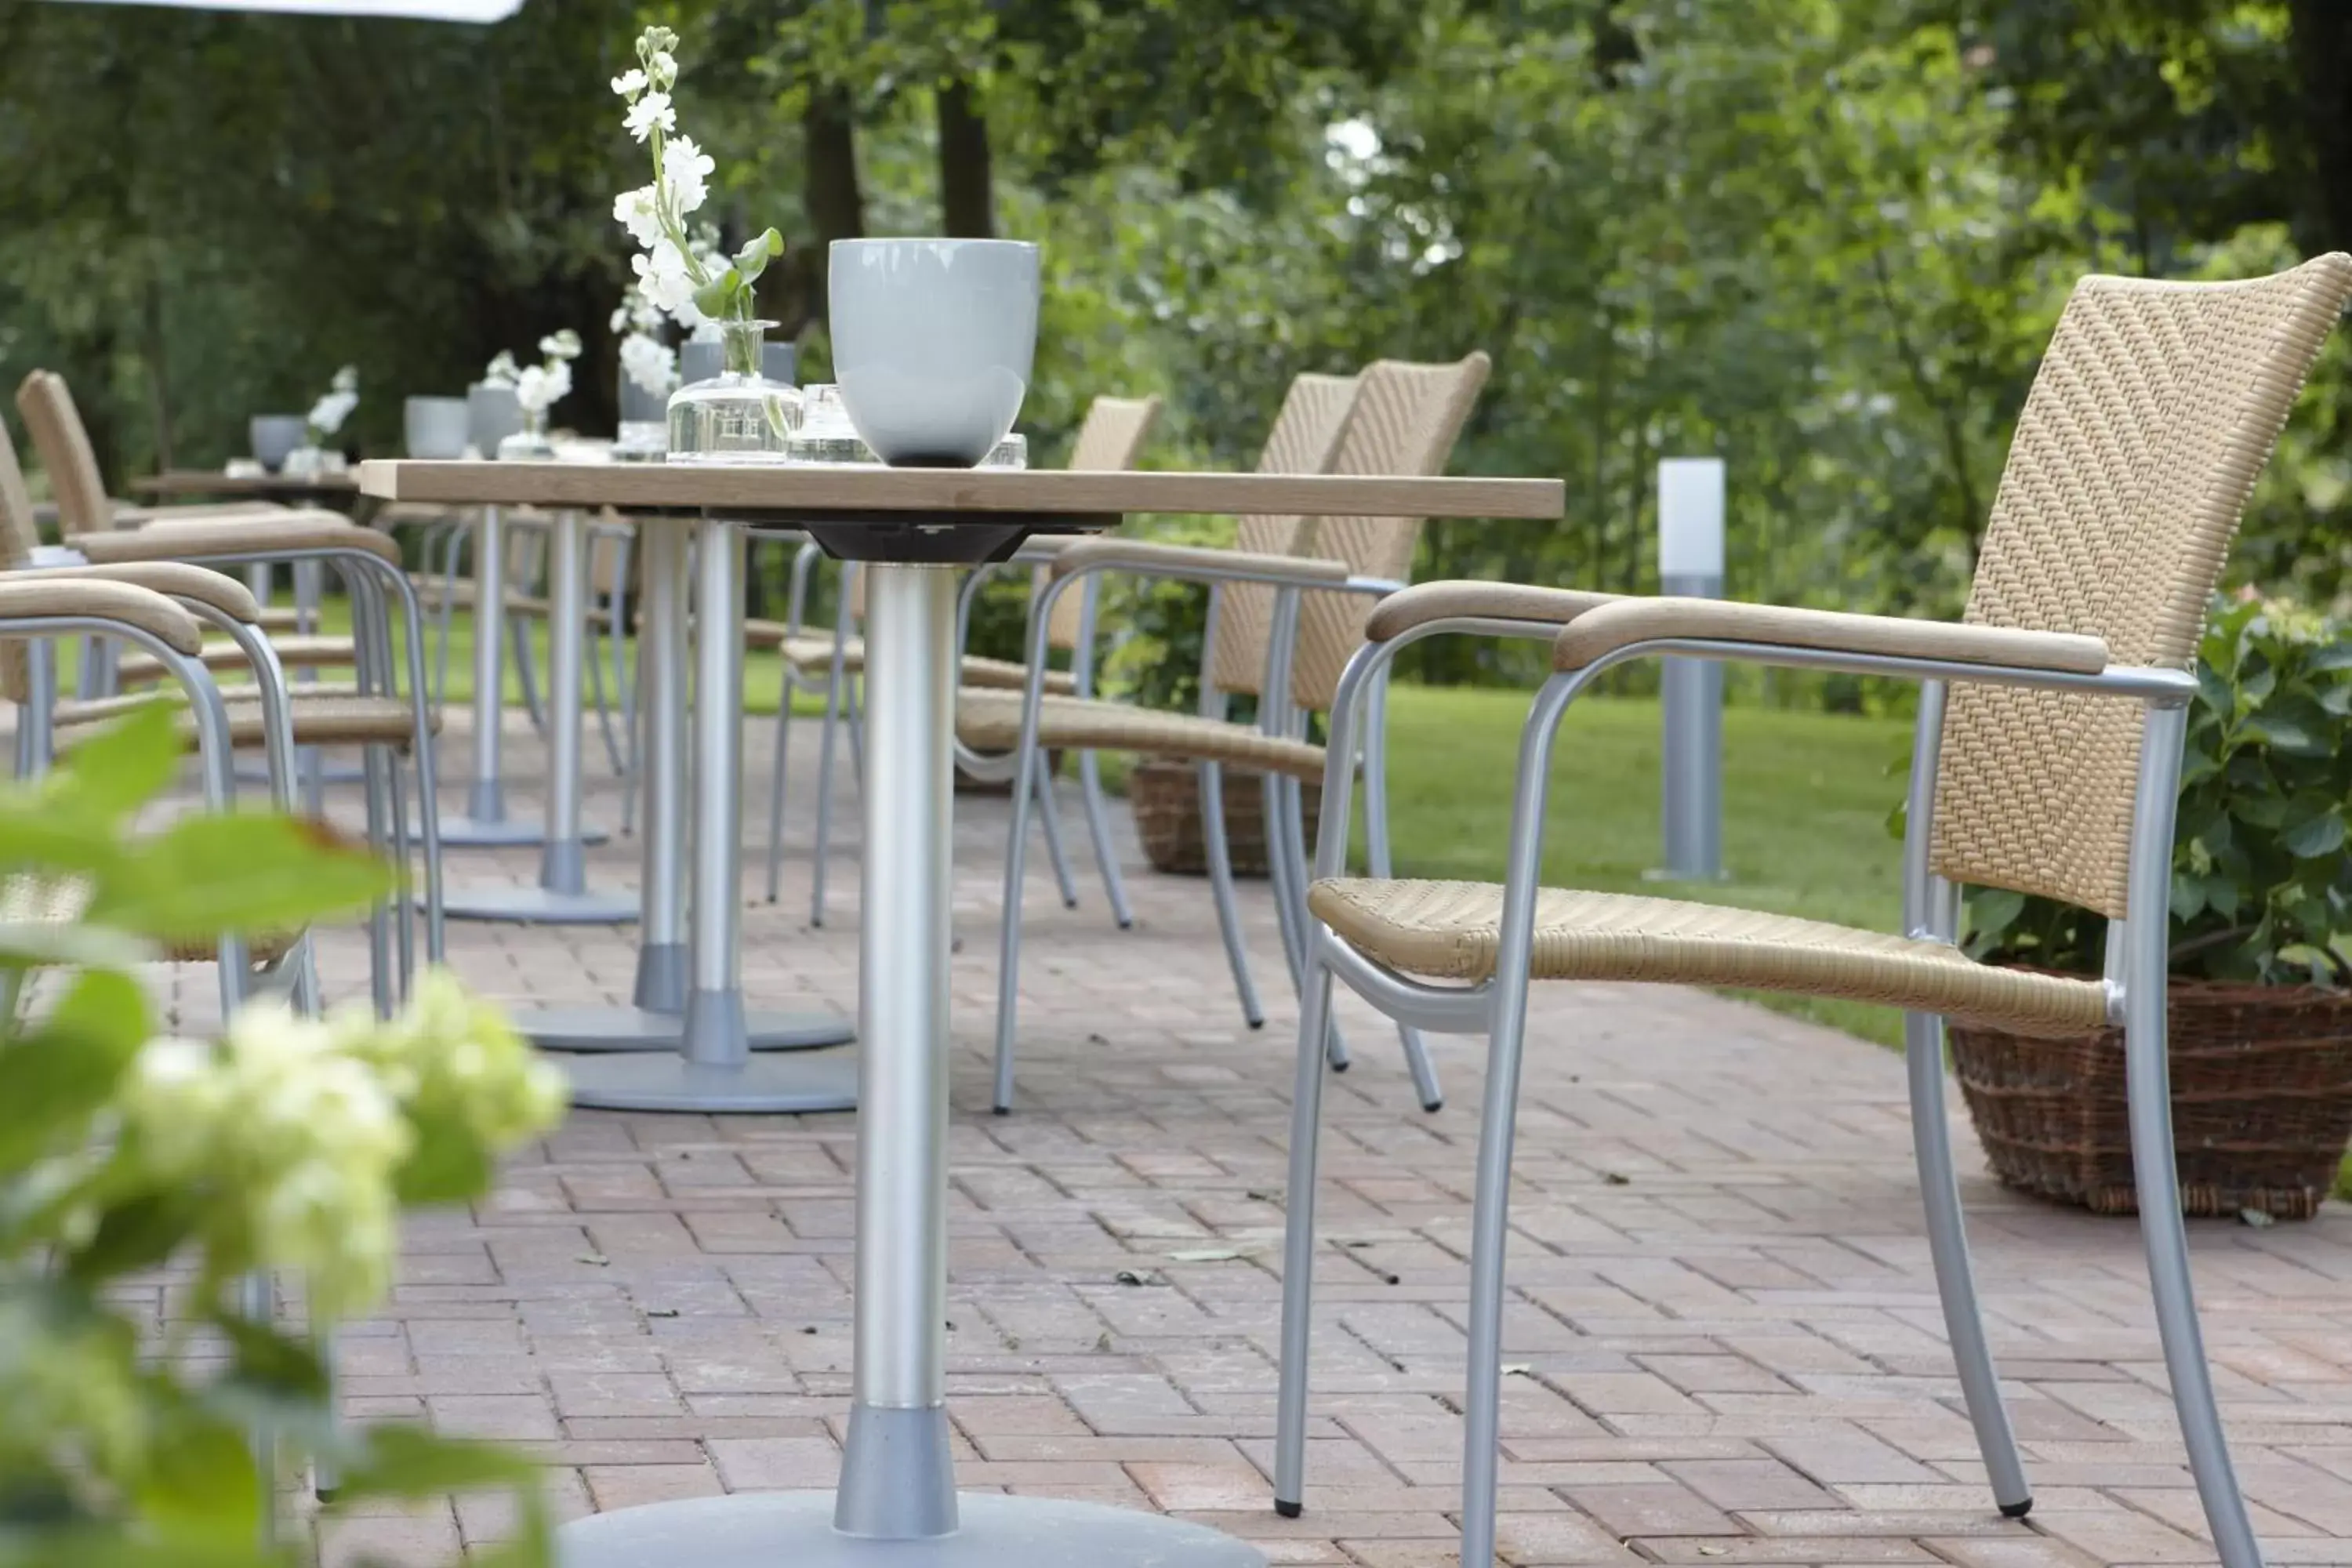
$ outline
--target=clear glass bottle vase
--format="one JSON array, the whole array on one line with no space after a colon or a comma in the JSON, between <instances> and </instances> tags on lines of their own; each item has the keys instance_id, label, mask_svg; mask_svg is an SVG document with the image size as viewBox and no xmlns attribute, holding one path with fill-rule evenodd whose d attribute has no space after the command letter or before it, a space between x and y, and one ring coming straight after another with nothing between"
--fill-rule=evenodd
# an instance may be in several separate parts
<instances>
[{"instance_id":1,"label":"clear glass bottle vase","mask_svg":"<svg viewBox=\"0 0 2352 1568\"><path fill-rule=\"evenodd\" d=\"M722 368L717 375L681 386L668 401L668 462L777 463L786 461L789 440L802 424L802 395L792 384L768 379L761 372L765 331L775 323L763 321L727 321L719 322Z\"/></svg>"},{"instance_id":2,"label":"clear glass bottle vase","mask_svg":"<svg viewBox=\"0 0 2352 1568\"><path fill-rule=\"evenodd\" d=\"M524 407L520 410L521 428L507 435L499 441L495 455L500 461L545 461L553 459L554 448L547 432L547 409Z\"/></svg>"}]
</instances>

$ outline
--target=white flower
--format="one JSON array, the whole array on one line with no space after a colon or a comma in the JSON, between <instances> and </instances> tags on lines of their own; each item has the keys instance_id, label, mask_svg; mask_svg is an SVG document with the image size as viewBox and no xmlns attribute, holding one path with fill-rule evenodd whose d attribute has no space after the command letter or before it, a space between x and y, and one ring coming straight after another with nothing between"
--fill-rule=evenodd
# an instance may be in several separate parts
<instances>
[{"instance_id":1,"label":"white flower","mask_svg":"<svg viewBox=\"0 0 2352 1568\"><path fill-rule=\"evenodd\" d=\"M667 142L663 149L660 173L672 214L679 218L697 210L703 204L707 194L707 177L714 171L715 162L688 137L680 136Z\"/></svg>"},{"instance_id":2,"label":"white flower","mask_svg":"<svg viewBox=\"0 0 2352 1568\"><path fill-rule=\"evenodd\" d=\"M675 128L676 115L668 95L659 91L648 91L632 104L625 120L625 127L635 141L644 142L656 126L666 132Z\"/></svg>"},{"instance_id":3,"label":"white flower","mask_svg":"<svg viewBox=\"0 0 2352 1568\"><path fill-rule=\"evenodd\" d=\"M355 366L346 364L336 372L331 382L331 390L338 392L356 393L358 389L358 373Z\"/></svg>"},{"instance_id":4,"label":"white flower","mask_svg":"<svg viewBox=\"0 0 2352 1568\"><path fill-rule=\"evenodd\" d=\"M662 89L666 90L674 86L677 74L677 67L674 56L667 51L656 51L651 56L649 63L652 79Z\"/></svg>"},{"instance_id":5,"label":"white flower","mask_svg":"<svg viewBox=\"0 0 2352 1568\"><path fill-rule=\"evenodd\" d=\"M541 365L524 368L518 376L515 387L518 403L526 410L543 413L571 391L572 379L568 363L559 359Z\"/></svg>"},{"instance_id":6,"label":"white flower","mask_svg":"<svg viewBox=\"0 0 2352 1568\"><path fill-rule=\"evenodd\" d=\"M487 366L483 378L483 384L491 387L513 387L518 375L517 364L511 352L500 351Z\"/></svg>"},{"instance_id":7,"label":"white flower","mask_svg":"<svg viewBox=\"0 0 2352 1568\"><path fill-rule=\"evenodd\" d=\"M667 393L673 386L677 356L674 350L649 336L640 333L633 333L621 341L619 351L620 363L629 379L646 391L657 395Z\"/></svg>"},{"instance_id":8,"label":"white flower","mask_svg":"<svg viewBox=\"0 0 2352 1568\"><path fill-rule=\"evenodd\" d=\"M658 242L664 233L659 206L660 192L657 184L649 184L624 193L614 198L613 213L615 221L625 226L639 247L649 248Z\"/></svg>"},{"instance_id":9,"label":"white flower","mask_svg":"<svg viewBox=\"0 0 2352 1568\"><path fill-rule=\"evenodd\" d=\"M612 90L617 95L626 98L633 98L646 89L648 84L647 75L641 69L633 68L611 80Z\"/></svg>"},{"instance_id":10,"label":"white flower","mask_svg":"<svg viewBox=\"0 0 2352 1568\"><path fill-rule=\"evenodd\" d=\"M576 331L567 327L541 339L539 345L541 354L551 359L567 360L578 357L582 352L582 342Z\"/></svg>"},{"instance_id":11,"label":"white flower","mask_svg":"<svg viewBox=\"0 0 2352 1568\"><path fill-rule=\"evenodd\" d=\"M685 321L683 310L692 308L696 282L686 258L674 244L665 238L649 251L631 258L642 291L651 302Z\"/></svg>"}]
</instances>

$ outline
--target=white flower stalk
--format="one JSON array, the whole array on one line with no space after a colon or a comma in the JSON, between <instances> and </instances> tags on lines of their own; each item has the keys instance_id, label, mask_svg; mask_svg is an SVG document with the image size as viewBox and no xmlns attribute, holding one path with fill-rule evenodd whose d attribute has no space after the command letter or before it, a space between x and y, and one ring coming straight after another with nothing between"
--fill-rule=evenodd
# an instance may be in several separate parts
<instances>
[{"instance_id":1,"label":"white flower stalk","mask_svg":"<svg viewBox=\"0 0 2352 1568\"><path fill-rule=\"evenodd\" d=\"M612 89L627 105L623 125L635 141L647 144L655 183L616 196L613 214L640 248L632 267L644 296L691 331L708 318L748 321L754 318L753 285L770 261L783 252L778 231L769 228L732 257L698 251L686 231L686 220L706 202L716 163L689 138L678 134L672 94L679 75L675 31L657 26L646 29L635 43L639 66L612 79ZM756 373L757 366L734 367Z\"/></svg>"},{"instance_id":2,"label":"white flower stalk","mask_svg":"<svg viewBox=\"0 0 2352 1568\"><path fill-rule=\"evenodd\" d=\"M488 387L511 389L515 384L520 373L512 353L501 350L489 363L484 373L482 384Z\"/></svg>"},{"instance_id":3,"label":"white flower stalk","mask_svg":"<svg viewBox=\"0 0 2352 1568\"><path fill-rule=\"evenodd\" d=\"M520 405L528 412L543 415L572 390L572 381L570 362L581 354L583 346L576 331L567 328L543 337L537 345L543 358L541 364L520 367L512 353L502 350L485 369L483 385L513 390Z\"/></svg>"}]
</instances>

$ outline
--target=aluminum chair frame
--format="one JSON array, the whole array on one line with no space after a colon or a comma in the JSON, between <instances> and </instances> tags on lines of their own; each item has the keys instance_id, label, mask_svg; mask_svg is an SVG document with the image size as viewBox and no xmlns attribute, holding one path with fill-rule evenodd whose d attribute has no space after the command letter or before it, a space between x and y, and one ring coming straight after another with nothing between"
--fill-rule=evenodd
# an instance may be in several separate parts
<instances>
[{"instance_id":1,"label":"aluminum chair frame","mask_svg":"<svg viewBox=\"0 0 2352 1568\"><path fill-rule=\"evenodd\" d=\"M2180 669L2115 667L2096 675L1712 639L1664 638L1629 644L1546 681L1529 710L1516 773L1498 952L1493 978L1475 986L1433 986L1385 968L1315 923L1297 1056L1286 1206L1275 1497L1277 1511L1293 1518L1302 1511L1322 1052L1334 976L1386 1015L1427 1028L1488 1036L1488 1065L1474 1205L1462 1563L1494 1561L1508 1188L1549 771L1558 729L1570 704L1611 667L1661 655L1910 679L1923 685L1903 859L1906 933L1949 942L1957 922L1957 889L1928 870L1946 694L1951 682L1976 682L2132 698L2146 709L2129 839L2127 918L2111 924L2105 980L2110 1016L2125 1027L2129 1110L2143 1233L2164 1356L2197 1488L2226 1568L2256 1568L2262 1560L2220 1421L2194 1300L2172 1144L2166 1033L2168 904L2178 784L2194 678ZM1945 1114L1942 1018L1911 1011L1904 1030L1915 1146L1941 1303L1970 1418L2002 1513L2021 1517L2032 1504L1978 1308ZM1345 758L1385 673L1402 647L1440 633L1552 638L1559 624L1463 618L1429 623L1360 649L1350 662L1330 716L1331 747L1315 876L1340 875L1348 829Z\"/></svg>"},{"instance_id":2,"label":"aluminum chair frame","mask_svg":"<svg viewBox=\"0 0 2352 1568\"><path fill-rule=\"evenodd\" d=\"M956 741L957 763L976 776L1013 778L1013 802L1000 927L999 999L992 1103L997 1114L1009 1113L1013 1082L1028 810L1038 779L1045 647L1058 597L1110 572L1208 584L1213 587L1203 647L1215 648L1216 584L1262 584L1275 592L1257 723L1262 734L1295 740L1304 733L1306 715L1293 698L1292 670L1304 594L1335 592L1380 599L1402 586L1384 579L1287 573L1237 558L1230 563L1196 560L1181 565L1130 560L1092 562L1058 571L1030 605L1025 636L1026 670L1019 742L1010 754L984 755ZM1303 980L1307 930L1303 797L1298 782L1268 768L1263 774L1268 880L1294 978ZM1247 961L1223 816L1221 764L1200 762L1202 815L1214 903L1229 963L1249 1027L1261 1027L1264 1017ZM1373 726L1377 744L1362 753L1371 860L1379 871L1388 866L1386 784L1384 736ZM1399 1040L1422 1104L1432 1111L1443 1106L1443 1089L1419 1033L1402 1028ZM1326 812L1330 790L1352 791L1359 757L1328 749ZM1204 679L1201 714L1222 720L1227 697ZM1325 1057L1336 1071L1349 1065L1346 1047L1335 1029L1327 1033Z\"/></svg>"}]
</instances>

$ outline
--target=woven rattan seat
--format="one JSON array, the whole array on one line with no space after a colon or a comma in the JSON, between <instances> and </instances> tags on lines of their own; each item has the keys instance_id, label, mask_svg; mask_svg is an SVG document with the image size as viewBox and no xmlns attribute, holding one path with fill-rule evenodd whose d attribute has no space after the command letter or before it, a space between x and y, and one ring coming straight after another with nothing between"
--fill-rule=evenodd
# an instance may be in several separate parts
<instances>
[{"instance_id":1,"label":"woven rattan seat","mask_svg":"<svg viewBox=\"0 0 2352 1568\"><path fill-rule=\"evenodd\" d=\"M1192 761L1212 761L1309 780L1320 779L1325 763L1322 748L1306 742L1269 736L1253 727L1103 700L1048 696L1041 701L1038 743L1048 750L1097 749ZM1003 752L1018 745L1023 699L1019 691L965 690L958 694L957 737L977 752Z\"/></svg>"},{"instance_id":2,"label":"woven rattan seat","mask_svg":"<svg viewBox=\"0 0 2352 1568\"><path fill-rule=\"evenodd\" d=\"M0 927L71 924L79 920L90 903L93 889L87 879L49 877L17 872L0 879ZM291 951L299 937L284 932L247 939L248 961L262 965L273 964ZM210 963L218 957L216 942L178 942L164 944L158 956L167 963Z\"/></svg>"},{"instance_id":3,"label":"woven rattan seat","mask_svg":"<svg viewBox=\"0 0 2352 1568\"><path fill-rule=\"evenodd\" d=\"M448 604L471 609L476 603L478 584L470 577L446 579L435 574L410 574L422 603L429 610L437 609L446 593ZM509 589L503 597L507 614L544 619L550 615L551 601L547 597Z\"/></svg>"},{"instance_id":4,"label":"woven rattan seat","mask_svg":"<svg viewBox=\"0 0 2352 1568\"><path fill-rule=\"evenodd\" d=\"M835 644L831 636L790 632L783 622L749 619L745 625L747 647L775 651L804 675L822 677L830 672ZM965 687L1019 691L1025 682L1026 667L1013 661L967 655L961 660L960 681ZM863 674L864 650L861 637L845 638L842 646L843 670L848 674ZM1076 693L1075 678L1070 671L1048 669L1045 689L1060 695Z\"/></svg>"},{"instance_id":5,"label":"woven rattan seat","mask_svg":"<svg viewBox=\"0 0 2352 1568\"><path fill-rule=\"evenodd\" d=\"M1530 973L1535 978L1668 983L1788 991L1879 1004L2003 1025L2022 1033L2064 1033L2099 1027L2106 1021L2105 991L2097 982L1980 965L1952 946L1779 914L1635 895L1546 889L1538 890ZM1309 891L1311 911L1358 950L1399 972L1444 980L1483 982L1494 973L1503 889L1496 883L1347 879L1318 881Z\"/></svg>"},{"instance_id":6,"label":"woven rattan seat","mask_svg":"<svg viewBox=\"0 0 2352 1568\"><path fill-rule=\"evenodd\" d=\"M299 635L270 638L270 644L284 668L351 668L356 663L357 647L351 637L322 635ZM119 658L116 668L117 681L127 686L168 679L169 674L158 660L146 654L125 654ZM244 650L232 641L207 642L200 657L207 670L234 674L248 671L251 664Z\"/></svg>"},{"instance_id":7,"label":"woven rattan seat","mask_svg":"<svg viewBox=\"0 0 2352 1568\"><path fill-rule=\"evenodd\" d=\"M297 687L289 691L291 721L296 744L410 744L415 734L415 713L406 699L361 695L348 688ZM53 720L59 730L86 728L122 717L152 701L175 700L171 694L142 693L91 700L67 700L58 702ZM264 720L257 691L249 686L222 689L234 745L242 749L265 745ZM195 732L193 715L181 715L184 734L193 742ZM434 710L432 721L438 732L438 710Z\"/></svg>"}]
</instances>

